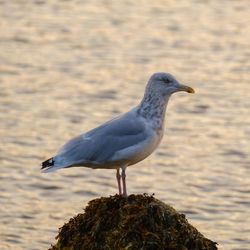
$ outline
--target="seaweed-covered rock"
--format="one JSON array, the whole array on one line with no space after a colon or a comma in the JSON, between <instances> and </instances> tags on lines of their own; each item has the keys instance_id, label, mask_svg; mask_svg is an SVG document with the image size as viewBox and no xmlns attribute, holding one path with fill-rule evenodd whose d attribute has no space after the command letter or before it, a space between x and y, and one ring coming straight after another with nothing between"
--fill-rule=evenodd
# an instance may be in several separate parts
<instances>
[{"instance_id":1,"label":"seaweed-covered rock","mask_svg":"<svg viewBox=\"0 0 250 250\"><path fill-rule=\"evenodd\" d=\"M180 250L193 249L207 249L212 250L217 249L216 243L206 238L200 233L193 226L189 224L184 215L179 213L171 207L153 197L154 196L142 195L131 195L127 198L117 195L108 197L104 197L92 200L85 209L85 213L79 214L73 218L61 228L57 237L57 243L51 248L52 250L59 249L67 250L70 249L99 249L176 249Z\"/></svg>"}]
</instances>

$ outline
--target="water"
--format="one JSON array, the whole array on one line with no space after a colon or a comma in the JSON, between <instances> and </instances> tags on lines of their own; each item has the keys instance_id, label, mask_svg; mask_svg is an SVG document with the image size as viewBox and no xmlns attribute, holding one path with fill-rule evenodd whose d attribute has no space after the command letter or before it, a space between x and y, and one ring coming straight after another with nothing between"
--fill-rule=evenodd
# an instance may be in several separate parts
<instances>
[{"instance_id":1,"label":"water","mask_svg":"<svg viewBox=\"0 0 250 250\"><path fill-rule=\"evenodd\" d=\"M166 121L166 134L158 150L144 161L127 169L128 193L155 193L156 197L172 205L178 210L185 213L190 222L206 236L219 243L220 249L249 249L250 241L250 110L249 59L250 53L249 38L250 4L249 0L227 1L172 0L140 1L100 1L18 0L8 1L0 0L1 26L0 49L0 137L0 235L1 249L46 249L53 243L59 227L71 217L79 213L90 199L115 194L117 190L114 170L94 170L82 168L67 169L48 174L41 174L39 168L40 162L54 155L59 147L72 137L84 132L137 105L142 97L146 83L152 73L162 71L172 73L180 82L190 85L196 90L196 94L177 93L172 97L168 106Z\"/></svg>"}]
</instances>

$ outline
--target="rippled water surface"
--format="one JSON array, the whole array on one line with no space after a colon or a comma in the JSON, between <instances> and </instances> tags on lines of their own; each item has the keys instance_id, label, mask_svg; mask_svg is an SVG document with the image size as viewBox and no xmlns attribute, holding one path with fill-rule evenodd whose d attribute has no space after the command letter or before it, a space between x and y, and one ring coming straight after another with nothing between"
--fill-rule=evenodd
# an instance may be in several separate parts
<instances>
[{"instance_id":1,"label":"rippled water surface","mask_svg":"<svg viewBox=\"0 0 250 250\"><path fill-rule=\"evenodd\" d=\"M0 163L0 249L46 249L53 243L59 227L71 217L80 212L90 199L115 194L117 190L114 170L93 170L85 168L70 168L47 174L41 174L39 168L40 162L54 155L59 147L72 137L84 132L137 105L142 97L146 83L152 73L162 71L172 73L179 81L195 88L196 94L177 93L171 98L167 112L165 137L156 152L144 161L127 169L128 193L155 193L156 197L172 205L178 210L185 213L190 222L206 236L219 243L220 249L250 249L250 110L250 28L250 0L227 1L173 0L140 1L90 0L83 1L77 0L60 1L56 0L14 0L10 1L0 0L0 6Z\"/></svg>"}]
</instances>

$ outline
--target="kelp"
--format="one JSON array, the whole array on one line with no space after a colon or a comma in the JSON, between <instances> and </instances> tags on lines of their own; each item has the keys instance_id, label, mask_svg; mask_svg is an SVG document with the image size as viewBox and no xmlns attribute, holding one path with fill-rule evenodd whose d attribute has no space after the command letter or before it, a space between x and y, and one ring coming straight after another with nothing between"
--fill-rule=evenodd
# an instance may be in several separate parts
<instances>
[{"instance_id":1,"label":"kelp","mask_svg":"<svg viewBox=\"0 0 250 250\"><path fill-rule=\"evenodd\" d=\"M90 201L84 212L70 219L63 227L59 229L59 233L56 238L58 242L50 248L53 250L71 250L75 249L98 250L102 249L106 250L117 249L172 249L184 250L189 249L196 250L213 250L217 249L216 243L206 238L195 228L189 224L184 214L178 213L175 209L151 196L145 194L143 195L131 195L126 198L118 195L107 197L103 197Z\"/></svg>"}]
</instances>

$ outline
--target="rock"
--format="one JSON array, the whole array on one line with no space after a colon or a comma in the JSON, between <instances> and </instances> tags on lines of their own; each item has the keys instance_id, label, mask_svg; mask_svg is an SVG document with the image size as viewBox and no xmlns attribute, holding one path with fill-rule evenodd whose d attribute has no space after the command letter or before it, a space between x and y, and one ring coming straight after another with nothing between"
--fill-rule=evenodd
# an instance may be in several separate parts
<instances>
[{"instance_id":1,"label":"rock","mask_svg":"<svg viewBox=\"0 0 250 250\"><path fill-rule=\"evenodd\" d=\"M217 249L216 243L206 238L195 228L189 224L184 214L178 213L175 209L151 196L145 195L131 195L126 198L118 195L100 198L90 201L83 214L79 214L73 218L60 229L57 238L57 243L51 247L52 250L61 249L88 249L86 250L95 249L160 249L176 249L180 250L193 249L207 249L212 250Z\"/></svg>"}]
</instances>

